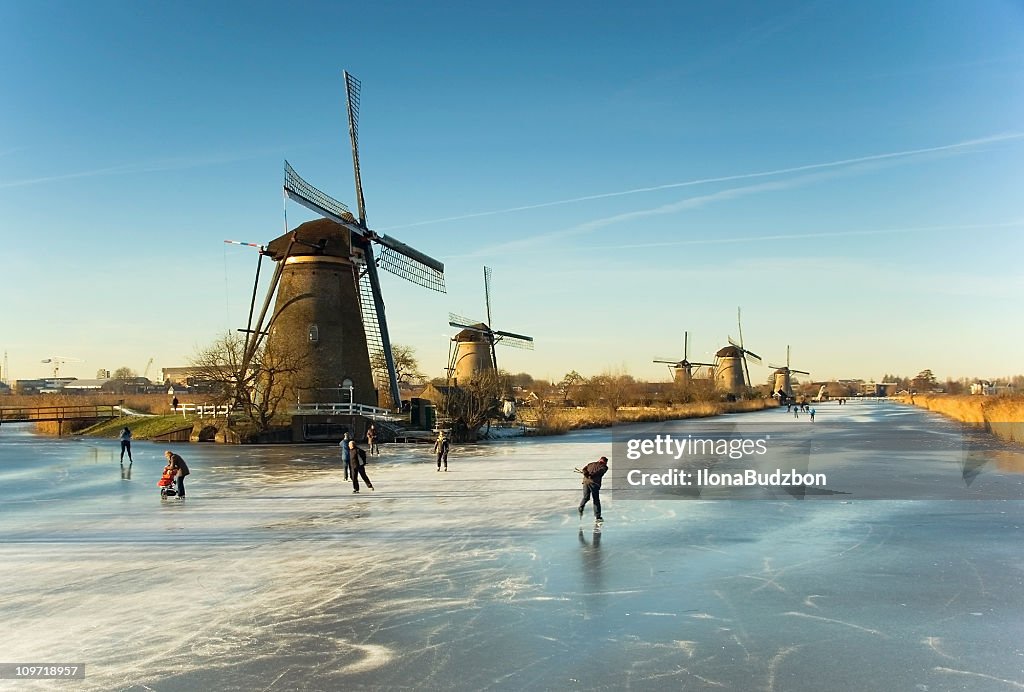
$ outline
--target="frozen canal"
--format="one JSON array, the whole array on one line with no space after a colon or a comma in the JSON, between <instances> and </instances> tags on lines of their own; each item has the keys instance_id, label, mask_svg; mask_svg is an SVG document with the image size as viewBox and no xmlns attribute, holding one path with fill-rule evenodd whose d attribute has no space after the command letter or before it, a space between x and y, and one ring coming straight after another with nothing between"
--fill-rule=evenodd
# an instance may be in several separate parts
<instances>
[{"instance_id":1,"label":"frozen canal","mask_svg":"<svg viewBox=\"0 0 1024 692\"><path fill-rule=\"evenodd\" d=\"M783 434L809 470L828 470L831 493L765 500L675 499L670 493L626 501L615 494L621 478L606 478L603 530L577 517L580 466L612 451L611 430L452 449L449 473L436 473L428 448L386 447L367 469L377 490L354 495L343 479L334 446L231 447L137 442L130 477L118 466L116 441L40 438L13 424L0 431L0 662L85 663L86 679L62 683L0 680L0 689L211 690L467 689L962 690L1024 689L1024 553L1022 549L1024 454L926 412L885 403L820 404L815 424L776 410L725 418ZM167 447L181 453L192 468L186 501L160 499L156 484ZM637 431L694 435L724 423L722 418L636 427Z\"/></svg>"}]
</instances>

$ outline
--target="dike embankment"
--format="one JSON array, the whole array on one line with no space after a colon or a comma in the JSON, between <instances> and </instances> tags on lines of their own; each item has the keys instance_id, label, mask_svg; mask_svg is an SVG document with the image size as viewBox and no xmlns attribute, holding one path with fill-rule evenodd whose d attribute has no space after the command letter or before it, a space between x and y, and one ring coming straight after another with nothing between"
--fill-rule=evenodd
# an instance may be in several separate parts
<instances>
[{"instance_id":1,"label":"dike embankment","mask_svg":"<svg viewBox=\"0 0 1024 692\"><path fill-rule=\"evenodd\" d=\"M902 403L915 406L939 413L953 419L981 428L1003 440L1024 446L1024 396L1007 396L955 395L935 394L901 398Z\"/></svg>"}]
</instances>

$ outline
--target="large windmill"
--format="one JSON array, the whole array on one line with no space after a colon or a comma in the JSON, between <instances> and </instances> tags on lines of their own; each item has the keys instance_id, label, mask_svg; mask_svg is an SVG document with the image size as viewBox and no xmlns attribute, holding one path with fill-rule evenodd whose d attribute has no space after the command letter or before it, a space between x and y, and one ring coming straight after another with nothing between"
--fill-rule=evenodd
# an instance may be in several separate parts
<instances>
[{"instance_id":1,"label":"large windmill","mask_svg":"<svg viewBox=\"0 0 1024 692\"><path fill-rule=\"evenodd\" d=\"M487 322L485 323L460 316L453 313L449 314L449 325L461 329L452 339L449 354L448 375L458 383L467 381L476 375L486 371L497 369L495 345L499 343L518 348L533 349L534 341L532 337L505 331L492 330L491 297L491 268L484 266L485 299Z\"/></svg>"},{"instance_id":2,"label":"large windmill","mask_svg":"<svg viewBox=\"0 0 1024 692\"><path fill-rule=\"evenodd\" d=\"M285 161L284 195L324 217L301 225L270 242L261 252L276 261L275 271L255 326L250 315L242 372L247 372L262 339L266 336L268 349L302 364L290 377L290 384L299 402L339 401L343 396L355 403L377 405L378 399L371 366L371 354L381 353L385 362L392 406L399 406L400 398L378 274L378 267L424 287L444 293L444 264L387 235L376 233L367 226L358 152L358 127L361 83L346 71L344 76L358 218L342 203L309 184ZM274 293L277 297L272 316L264 323Z\"/></svg>"},{"instance_id":3,"label":"large windmill","mask_svg":"<svg viewBox=\"0 0 1024 692\"><path fill-rule=\"evenodd\" d=\"M742 394L747 386L751 383L749 372L748 360L753 360L756 364L761 362L760 356L745 348L742 331L740 309L738 307L737 314L739 334L739 342L734 341L731 337L728 337L729 346L722 348L716 353L715 376L718 388L735 395Z\"/></svg>"},{"instance_id":4,"label":"large windmill","mask_svg":"<svg viewBox=\"0 0 1024 692\"><path fill-rule=\"evenodd\" d=\"M714 364L710 363L692 362L688 360L688 332L684 332L684 352L682 360L662 358L657 358L652 361L655 363L661 363L668 364L671 371L676 382L690 382L692 379L692 373L693 367L705 367L714 368Z\"/></svg>"},{"instance_id":5,"label":"large windmill","mask_svg":"<svg viewBox=\"0 0 1024 692\"><path fill-rule=\"evenodd\" d=\"M779 397L783 402L788 399L793 399L793 393L791 379L791 374L796 373L810 375L808 371L793 369L790 364L790 346L787 344L787 357L785 366L775 365L769 364L769 367L775 369L772 394Z\"/></svg>"}]
</instances>

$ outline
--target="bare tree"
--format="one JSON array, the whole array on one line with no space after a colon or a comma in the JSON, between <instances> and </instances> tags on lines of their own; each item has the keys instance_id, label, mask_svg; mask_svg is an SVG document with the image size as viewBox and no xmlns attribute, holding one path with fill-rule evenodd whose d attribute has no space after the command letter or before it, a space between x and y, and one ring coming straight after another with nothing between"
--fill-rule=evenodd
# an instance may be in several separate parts
<instances>
[{"instance_id":1,"label":"bare tree","mask_svg":"<svg viewBox=\"0 0 1024 692\"><path fill-rule=\"evenodd\" d=\"M208 347L198 352L190 361L196 379L214 387L217 391L220 401L242 411L260 431L268 430L285 403L292 400L292 381L295 375L305 367L306 359L300 354L288 352L280 346L269 348L265 343L259 347L250 361L247 370L243 371L245 341L242 336L232 333L227 333L216 340Z\"/></svg>"},{"instance_id":2,"label":"bare tree","mask_svg":"<svg viewBox=\"0 0 1024 692\"><path fill-rule=\"evenodd\" d=\"M509 375L502 371L487 370L456 386L448 388L439 407L441 415L453 421L455 439L475 440L479 429L490 421L502 417L501 405L502 399L510 389Z\"/></svg>"},{"instance_id":3,"label":"bare tree","mask_svg":"<svg viewBox=\"0 0 1024 692\"><path fill-rule=\"evenodd\" d=\"M127 381L134 380L137 376L137 372L126 366L122 366L114 371L112 378L113 380Z\"/></svg>"},{"instance_id":4,"label":"bare tree","mask_svg":"<svg viewBox=\"0 0 1024 692\"><path fill-rule=\"evenodd\" d=\"M420 369L418 360L415 356L415 351L412 347L393 343L391 351L394 363L396 378L400 385L424 380L426 376ZM371 355L371 365L381 398L380 405L386 408L397 408L394 402L390 401L391 392L388 385L389 377L385 355L381 349Z\"/></svg>"}]
</instances>

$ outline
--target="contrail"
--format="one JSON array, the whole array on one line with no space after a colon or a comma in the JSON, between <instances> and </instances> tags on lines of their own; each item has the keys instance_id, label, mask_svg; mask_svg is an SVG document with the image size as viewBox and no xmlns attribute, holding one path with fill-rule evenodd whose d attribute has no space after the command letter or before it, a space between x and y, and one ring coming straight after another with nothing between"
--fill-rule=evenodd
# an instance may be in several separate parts
<instances>
[{"instance_id":1,"label":"contrail","mask_svg":"<svg viewBox=\"0 0 1024 692\"><path fill-rule=\"evenodd\" d=\"M582 246L576 250L581 250L640 249L689 245L703 245L785 240L799 240L838 237L933 232L1015 228L1024 227L1024 220L996 223L956 225L945 225L854 230L844 231L827 231L804 233L780 234L765 236L739 236L728 238L708 238L621 245L597 246Z\"/></svg>"},{"instance_id":2,"label":"contrail","mask_svg":"<svg viewBox=\"0 0 1024 692\"><path fill-rule=\"evenodd\" d=\"M945 145L871 155L764 171L700 179L576 197L559 200L487 211L464 214L394 226L382 230L392 230L510 213L649 192L732 181L769 177L815 170L848 166L863 163L887 160L960 149L977 145L1023 139L1024 133L1012 132L973 139Z\"/></svg>"},{"instance_id":3,"label":"contrail","mask_svg":"<svg viewBox=\"0 0 1024 692\"><path fill-rule=\"evenodd\" d=\"M269 154L281 154L281 147L244 153L228 154L189 158L176 158L147 162L123 164L88 170L12 181L0 182L0 189L26 186L66 180L111 175L181 170L210 166L249 160Z\"/></svg>"}]
</instances>

